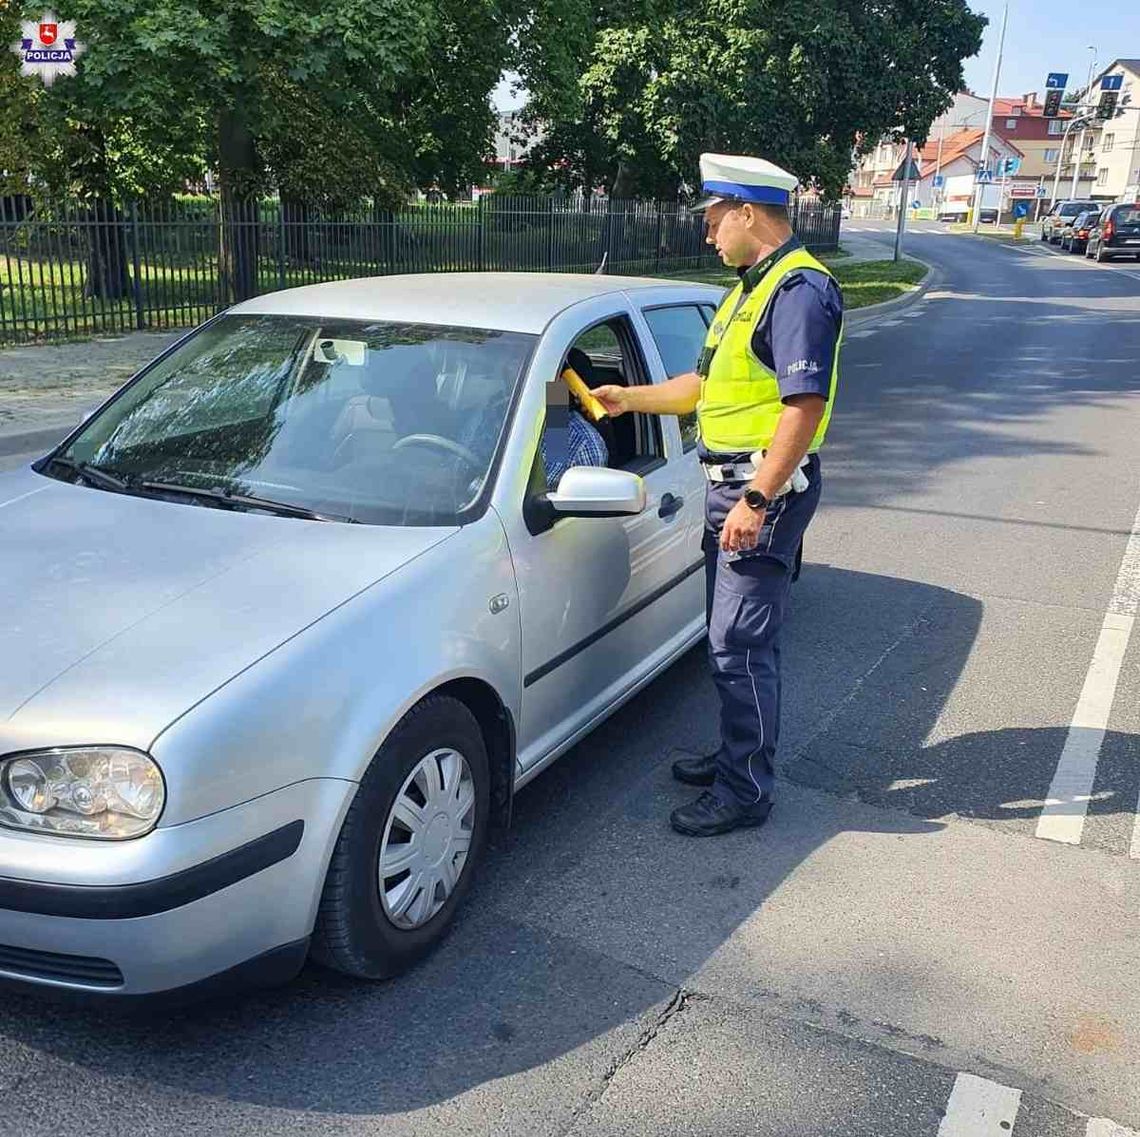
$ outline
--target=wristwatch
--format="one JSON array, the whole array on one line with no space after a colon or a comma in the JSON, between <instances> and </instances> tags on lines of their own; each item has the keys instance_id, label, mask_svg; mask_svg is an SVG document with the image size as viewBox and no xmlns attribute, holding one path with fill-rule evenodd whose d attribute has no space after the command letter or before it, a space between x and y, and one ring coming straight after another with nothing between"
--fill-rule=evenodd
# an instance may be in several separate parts
<instances>
[{"instance_id":1,"label":"wristwatch","mask_svg":"<svg viewBox=\"0 0 1140 1137\"><path fill-rule=\"evenodd\" d=\"M746 505L753 510L758 512L766 510L770 502L768 497L761 491L751 488L746 488L743 494L743 499Z\"/></svg>"}]
</instances>

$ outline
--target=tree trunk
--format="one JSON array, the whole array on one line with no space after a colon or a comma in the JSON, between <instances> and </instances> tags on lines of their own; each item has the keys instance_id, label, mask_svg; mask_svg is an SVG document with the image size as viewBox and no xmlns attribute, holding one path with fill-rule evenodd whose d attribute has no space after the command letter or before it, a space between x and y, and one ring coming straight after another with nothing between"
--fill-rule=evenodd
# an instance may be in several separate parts
<instances>
[{"instance_id":1,"label":"tree trunk","mask_svg":"<svg viewBox=\"0 0 1140 1137\"><path fill-rule=\"evenodd\" d=\"M99 196L91 199L86 214L87 245L84 296L115 301L130 294L130 282L127 263L127 243L121 217L113 202L107 198Z\"/></svg>"},{"instance_id":2,"label":"tree trunk","mask_svg":"<svg viewBox=\"0 0 1140 1137\"><path fill-rule=\"evenodd\" d=\"M219 160L222 197L219 261L223 297L230 302L241 301L257 294L257 256L258 252L257 199L252 189L257 172L257 157L255 141L239 104L223 110L219 122Z\"/></svg>"},{"instance_id":3,"label":"tree trunk","mask_svg":"<svg viewBox=\"0 0 1140 1137\"><path fill-rule=\"evenodd\" d=\"M280 202L285 228L287 256L291 264L301 266L311 265L314 260L310 237L309 223L311 209L306 203L291 197L282 197Z\"/></svg>"}]
</instances>

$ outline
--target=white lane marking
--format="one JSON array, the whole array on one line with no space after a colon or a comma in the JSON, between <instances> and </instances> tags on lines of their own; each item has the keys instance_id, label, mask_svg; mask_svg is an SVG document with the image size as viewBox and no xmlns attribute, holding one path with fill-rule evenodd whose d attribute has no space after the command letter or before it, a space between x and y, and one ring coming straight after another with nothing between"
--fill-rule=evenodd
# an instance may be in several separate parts
<instances>
[{"instance_id":1,"label":"white lane marking","mask_svg":"<svg viewBox=\"0 0 1140 1137\"><path fill-rule=\"evenodd\" d=\"M1093 655L1058 765L1036 828L1036 837L1070 844L1080 843L1100 753L1116 692L1121 667L1140 605L1140 513L1138 509L1131 531ZM1136 818L1130 853L1135 858L1140 858L1140 818Z\"/></svg>"},{"instance_id":2,"label":"white lane marking","mask_svg":"<svg viewBox=\"0 0 1140 1137\"><path fill-rule=\"evenodd\" d=\"M937 1132L939 1137L1007 1137L1012 1132L1020 1103L1021 1091L967 1073L958 1073L944 1115Z\"/></svg>"},{"instance_id":3,"label":"white lane marking","mask_svg":"<svg viewBox=\"0 0 1140 1137\"><path fill-rule=\"evenodd\" d=\"M844 337L846 339L858 339L865 338L873 334L871 330L865 330L861 331L855 331L850 333L846 333Z\"/></svg>"},{"instance_id":4,"label":"white lane marking","mask_svg":"<svg viewBox=\"0 0 1140 1137\"><path fill-rule=\"evenodd\" d=\"M1135 1130L1127 1128L1108 1119L1100 1118L1089 1118L1086 1129L1086 1137L1140 1137L1140 1133Z\"/></svg>"}]
</instances>

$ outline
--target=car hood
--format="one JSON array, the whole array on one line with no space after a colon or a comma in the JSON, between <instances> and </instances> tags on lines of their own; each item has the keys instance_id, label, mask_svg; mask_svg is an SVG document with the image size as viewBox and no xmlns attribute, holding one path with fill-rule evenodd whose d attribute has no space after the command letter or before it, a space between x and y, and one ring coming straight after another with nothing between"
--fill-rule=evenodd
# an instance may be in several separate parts
<instances>
[{"instance_id":1,"label":"car hood","mask_svg":"<svg viewBox=\"0 0 1140 1137\"><path fill-rule=\"evenodd\" d=\"M395 528L315 522L134 497L55 481L30 470L0 476L0 584L5 600L0 609L0 751L67 743L115 742L145 749L170 722L252 663L360 591L404 565L456 531L448 528Z\"/></svg>"}]
</instances>

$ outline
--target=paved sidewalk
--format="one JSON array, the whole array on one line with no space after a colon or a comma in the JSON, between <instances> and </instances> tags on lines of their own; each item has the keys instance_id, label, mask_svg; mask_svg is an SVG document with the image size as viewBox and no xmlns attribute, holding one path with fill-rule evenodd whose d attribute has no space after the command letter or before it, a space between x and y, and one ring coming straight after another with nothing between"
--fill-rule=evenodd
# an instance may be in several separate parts
<instances>
[{"instance_id":1,"label":"paved sidewalk","mask_svg":"<svg viewBox=\"0 0 1140 1137\"><path fill-rule=\"evenodd\" d=\"M185 333L186 329L174 332L143 332L120 337L106 337L72 343L24 346L0 350L0 438L78 422L85 411L98 404L120 386L144 364Z\"/></svg>"}]
</instances>

